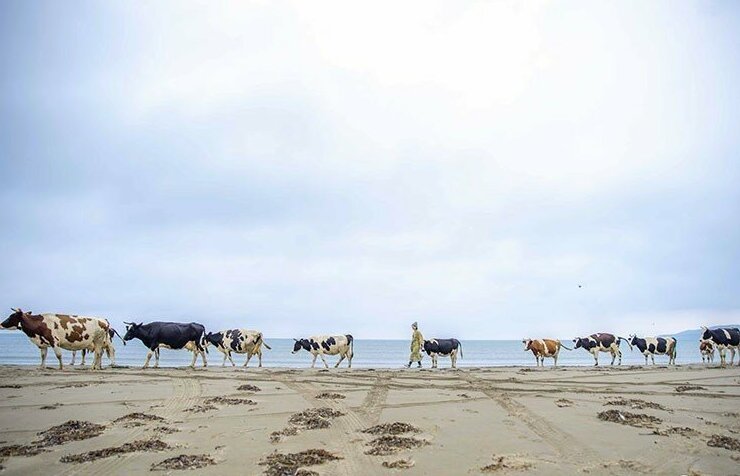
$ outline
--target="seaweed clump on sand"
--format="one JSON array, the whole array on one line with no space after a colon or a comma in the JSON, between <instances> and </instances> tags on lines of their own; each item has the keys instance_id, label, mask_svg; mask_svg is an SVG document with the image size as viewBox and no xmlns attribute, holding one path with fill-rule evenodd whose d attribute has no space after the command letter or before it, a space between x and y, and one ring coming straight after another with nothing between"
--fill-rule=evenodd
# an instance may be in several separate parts
<instances>
[{"instance_id":1,"label":"seaweed clump on sand","mask_svg":"<svg viewBox=\"0 0 740 476\"><path fill-rule=\"evenodd\" d=\"M327 462L344 459L343 458L323 449L310 449L296 453L283 454L275 452L265 457L258 465L267 466L263 474L269 476L282 476L297 475L306 476L318 474L312 471L301 469L303 467L321 465Z\"/></svg>"},{"instance_id":2,"label":"seaweed clump on sand","mask_svg":"<svg viewBox=\"0 0 740 476\"><path fill-rule=\"evenodd\" d=\"M656 417L644 414L636 414L628 412L621 412L617 410L609 410L598 413L598 418L601 420L636 427L650 428L657 424L663 423L661 419Z\"/></svg>"},{"instance_id":3,"label":"seaweed clump on sand","mask_svg":"<svg viewBox=\"0 0 740 476\"><path fill-rule=\"evenodd\" d=\"M381 434L392 435L398 435L408 433L418 433L421 431L412 425L402 422L395 422L391 423L384 423L373 426L362 431L363 433L379 435Z\"/></svg>"},{"instance_id":4,"label":"seaweed clump on sand","mask_svg":"<svg viewBox=\"0 0 740 476\"><path fill-rule=\"evenodd\" d=\"M176 433L181 431L179 429L163 425L153 428L153 431L165 434L171 434Z\"/></svg>"},{"instance_id":5,"label":"seaweed clump on sand","mask_svg":"<svg viewBox=\"0 0 740 476\"><path fill-rule=\"evenodd\" d=\"M481 468L480 471L484 473L488 473L506 470L522 471L530 469L534 466L531 463L506 456L493 456L494 462Z\"/></svg>"},{"instance_id":6,"label":"seaweed clump on sand","mask_svg":"<svg viewBox=\"0 0 740 476\"><path fill-rule=\"evenodd\" d=\"M668 436L677 434L686 437L698 436L701 433L692 428L688 427L672 427L665 429L657 429L653 430L652 434L659 436Z\"/></svg>"},{"instance_id":7,"label":"seaweed clump on sand","mask_svg":"<svg viewBox=\"0 0 740 476\"><path fill-rule=\"evenodd\" d=\"M12 445L0 447L0 458L15 456L33 456L44 452L47 447L55 446L63 444L69 441L77 441L92 438L98 436L105 430L105 426L84 421L70 420L62 424L52 427L47 430L37 433L41 438L26 445Z\"/></svg>"},{"instance_id":8,"label":"seaweed clump on sand","mask_svg":"<svg viewBox=\"0 0 740 476\"><path fill-rule=\"evenodd\" d=\"M150 439L148 440L139 440L121 445L117 447L112 447L76 454L63 456L60 461L64 463L83 463L122 454L136 452L154 452L166 450L171 448L168 444L158 439Z\"/></svg>"},{"instance_id":9,"label":"seaweed clump on sand","mask_svg":"<svg viewBox=\"0 0 740 476\"><path fill-rule=\"evenodd\" d=\"M292 415L289 420L289 423L302 429L321 429L330 427L333 419L344 415L344 413L327 407L323 407L319 408L311 408Z\"/></svg>"},{"instance_id":10,"label":"seaweed clump on sand","mask_svg":"<svg viewBox=\"0 0 740 476\"><path fill-rule=\"evenodd\" d=\"M278 443L286 436L293 436L302 430L308 430L329 428L332 423L332 419L344 415L344 413L327 407L311 408L292 415L289 419L289 425L285 428L279 431L275 431L270 434L270 441L273 443Z\"/></svg>"},{"instance_id":11,"label":"seaweed clump on sand","mask_svg":"<svg viewBox=\"0 0 740 476\"><path fill-rule=\"evenodd\" d=\"M47 430L37 433L42 438L36 442L43 446L56 446L71 441L75 441L87 439L99 436L105 430L105 426L84 421L71 420L59 425L52 427Z\"/></svg>"},{"instance_id":12,"label":"seaweed clump on sand","mask_svg":"<svg viewBox=\"0 0 740 476\"><path fill-rule=\"evenodd\" d=\"M379 456L384 456L394 454L404 450L418 448L427 445L428 441L412 437L408 437L393 435L383 435L374 439L368 443L369 448L364 454Z\"/></svg>"},{"instance_id":13,"label":"seaweed clump on sand","mask_svg":"<svg viewBox=\"0 0 740 476\"><path fill-rule=\"evenodd\" d=\"M142 421L155 421L162 422L166 420L160 416L139 412L133 412L118 418L113 421L115 423L125 422Z\"/></svg>"},{"instance_id":14,"label":"seaweed clump on sand","mask_svg":"<svg viewBox=\"0 0 740 476\"><path fill-rule=\"evenodd\" d=\"M226 405L256 405L257 403L252 400L248 399L217 396L218 397L212 397L205 400L205 405L221 404Z\"/></svg>"},{"instance_id":15,"label":"seaweed clump on sand","mask_svg":"<svg viewBox=\"0 0 740 476\"><path fill-rule=\"evenodd\" d=\"M214 406L210 404L206 404L204 405L195 405L189 408L184 410L185 411L191 413L204 413L213 410L214 410L218 409Z\"/></svg>"},{"instance_id":16,"label":"seaweed clump on sand","mask_svg":"<svg viewBox=\"0 0 740 476\"><path fill-rule=\"evenodd\" d=\"M383 467L393 469L408 469L414 466L415 462L412 460L408 460L400 459L402 460L390 461L384 461L382 464Z\"/></svg>"},{"instance_id":17,"label":"seaweed clump on sand","mask_svg":"<svg viewBox=\"0 0 740 476\"><path fill-rule=\"evenodd\" d=\"M706 388L698 385L680 385L675 388L675 391L679 393L685 393L683 392L702 390L707 390Z\"/></svg>"},{"instance_id":18,"label":"seaweed clump on sand","mask_svg":"<svg viewBox=\"0 0 740 476\"><path fill-rule=\"evenodd\" d=\"M656 409L671 412L673 411L665 407L660 404L639 399L625 399L620 397L616 399L608 401L603 405L608 406L625 406L629 407L633 409Z\"/></svg>"},{"instance_id":19,"label":"seaweed clump on sand","mask_svg":"<svg viewBox=\"0 0 740 476\"><path fill-rule=\"evenodd\" d=\"M40 445L32 443L28 445L11 445L0 447L0 458L4 458L16 456L33 456L41 453L45 451L44 447Z\"/></svg>"},{"instance_id":20,"label":"seaweed clump on sand","mask_svg":"<svg viewBox=\"0 0 740 476\"><path fill-rule=\"evenodd\" d=\"M158 463L152 464L150 470L153 471L180 470L188 470L204 468L204 467L216 464L216 461L208 455L190 455L180 454L182 455L166 459Z\"/></svg>"},{"instance_id":21,"label":"seaweed clump on sand","mask_svg":"<svg viewBox=\"0 0 740 476\"><path fill-rule=\"evenodd\" d=\"M338 393L328 392L324 392L319 394L314 398L319 399L345 399L346 397L347 396Z\"/></svg>"},{"instance_id":22,"label":"seaweed clump on sand","mask_svg":"<svg viewBox=\"0 0 740 476\"><path fill-rule=\"evenodd\" d=\"M262 389L254 385L248 384L244 384L237 387L238 392L239 391L256 392L260 392L261 390Z\"/></svg>"},{"instance_id":23,"label":"seaweed clump on sand","mask_svg":"<svg viewBox=\"0 0 740 476\"><path fill-rule=\"evenodd\" d=\"M560 398L554 402L559 408L565 408L570 407L575 403L572 401L564 398Z\"/></svg>"},{"instance_id":24,"label":"seaweed clump on sand","mask_svg":"<svg viewBox=\"0 0 740 476\"><path fill-rule=\"evenodd\" d=\"M707 443L708 446L713 447L717 447L735 451L740 451L740 440L727 436L715 434L711 436Z\"/></svg>"}]
</instances>

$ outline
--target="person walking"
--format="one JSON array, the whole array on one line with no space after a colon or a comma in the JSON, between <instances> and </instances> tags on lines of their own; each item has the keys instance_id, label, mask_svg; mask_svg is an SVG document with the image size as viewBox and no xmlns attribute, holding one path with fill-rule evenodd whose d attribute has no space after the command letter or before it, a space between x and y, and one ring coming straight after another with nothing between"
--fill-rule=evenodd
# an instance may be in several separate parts
<instances>
[{"instance_id":1,"label":"person walking","mask_svg":"<svg viewBox=\"0 0 740 476\"><path fill-rule=\"evenodd\" d=\"M417 362L420 369L421 367L421 361L422 357L421 353L421 349L424 341L422 333L418 329L418 323L414 322L411 327L413 331L410 349L411 350L410 359L407 368L410 368L413 362Z\"/></svg>"}]
</instances>

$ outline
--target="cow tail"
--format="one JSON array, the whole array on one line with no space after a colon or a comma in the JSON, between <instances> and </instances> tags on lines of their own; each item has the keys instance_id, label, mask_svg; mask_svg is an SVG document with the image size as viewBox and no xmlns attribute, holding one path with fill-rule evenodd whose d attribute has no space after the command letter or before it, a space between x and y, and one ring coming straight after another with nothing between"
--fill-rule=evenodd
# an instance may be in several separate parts
<instances>
[{"instance_id":1,"label":"cow tail","mask_svg":"<svg viewBox=\"0 0 740 476\"><path fill-rule=\"evenodd\" d=\"M562 342L558 341L559 348L560 347L567 349L566 350L570 351L574 350L572 348L568 348L568 347L562 344Z\"/></svg>"},{"instance_id":2,"label":"cow tail","mask_svg":"<svg viewBox=\"0 0 740 476\"><path fill-rule=\"evenodd\" d=\"M633 350L633 347L629 340L623 337L617 337L617 341L618 343L620 339L621 340L625 341L630 349L631 350Z\"/></svg>"},{"instance_id":3,"label":"cow tail","mask_svg":"<svg viewBox=\"0 0 740 476\"><path fill-rule=\"evenodd\" d=\"M124 346L126 345L126 341L121 337L117 330L112 327L111 328L111 329L116 336L121 340Z\"/></svg>"},{"instance_id":4,"label":"cow tail","mask_svg":"<svg viewBox=\"0 0 740 476\"><path fill-rule=\"evenodd\" d=\"M271 348L264 340L262 333L259 334L259 338L261 341L263 346L269 350L271 350Z\"/></svg>"},{"instance_id":5,"label":"cow tail","mask_svg":"<svg viewBox=\"0 0 740 476\"><path fill-rule=\"evenodd\" d=\"M271 347L264 341L263 336L261 332L259 332L255 341L256 344L259 344L261 341L261 344L265 346L268 350L271 350Z\"/></svg>"},{"instance_id":6,"label":"cow tail","mask_svg":"<svg viewBox=\"0 0 740 476\"><path fill-rule=\"evenodd\" d=\"M354 354L354 340L353 336L348 334L346 337L348 340L348 341L350 348L351 353Z\"/></svg>"},{"instance_id":7,"label":"cow tail","mask_svg":"<svg viewBox=\"0 0 740 476\"><path fill-rule=\"evenodd\" d=\"M196 347L200 349L198 350L204 351L208 354L208 347L206 344L206 335L205 328L203 328L203 330L197 342L196 340Z\"/></svg>"}]
</instances>

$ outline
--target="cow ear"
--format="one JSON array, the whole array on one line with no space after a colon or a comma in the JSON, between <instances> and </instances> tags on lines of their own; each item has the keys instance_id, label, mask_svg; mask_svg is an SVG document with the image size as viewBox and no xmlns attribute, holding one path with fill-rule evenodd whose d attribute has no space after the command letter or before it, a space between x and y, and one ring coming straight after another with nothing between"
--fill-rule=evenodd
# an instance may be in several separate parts
<instances>
[{"instance_id":1,"label":"cow ear","mask_svg":"<svg viewBox=\"0 0 740 476\"><path fill-rule=\"evenodd\" d=\"M137 326L139 327L143 325L143 322L140 322Z\"/></svg>"}]
</instances>

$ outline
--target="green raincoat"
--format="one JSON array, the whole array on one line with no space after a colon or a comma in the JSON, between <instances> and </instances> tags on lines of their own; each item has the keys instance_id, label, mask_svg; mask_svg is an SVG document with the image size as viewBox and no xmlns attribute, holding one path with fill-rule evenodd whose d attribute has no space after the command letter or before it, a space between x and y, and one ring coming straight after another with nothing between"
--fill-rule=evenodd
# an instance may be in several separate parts
<instances>
[{"instance_id":1,"label":"green raincoat","mask_svg":"<svg viewBox=\"0 0 740 476\"><path fill-rule=\"evenodd\" d=\"M413 331L411 344L410 348L411 352L410 357L410 362L421 362L422 358L421 354L421 350L423 343L423 336L421 332L417 329Z\"/></svg>"}]
</instances>

